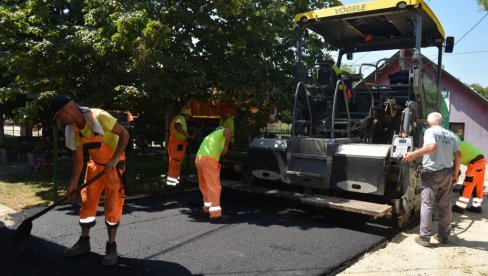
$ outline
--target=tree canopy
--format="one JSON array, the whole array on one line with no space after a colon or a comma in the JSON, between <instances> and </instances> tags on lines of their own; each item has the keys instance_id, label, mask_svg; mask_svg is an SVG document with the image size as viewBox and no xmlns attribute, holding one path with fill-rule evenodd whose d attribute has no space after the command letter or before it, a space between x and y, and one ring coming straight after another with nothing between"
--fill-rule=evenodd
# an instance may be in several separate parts
<instances>
[{"instance_id":1,"label":"tree canopy","mask_svg":"<svg viewBox=\"0 0 488 276\"><path fill-rule=\"evenodd\" d=\"M484 87L477 83L476 83L469 85L470 87L483 97L488 100L488 87Z\"/></svg>"},{"instance_id":2,"label":"tree canopy","mask_svg":"<svg viewBox=\"0 0 488 276\"><path fill-rule=\"evenodd\" d=\"M114 109L122 109L145 113L155 118L163 117L166 108L186 102L190 98L208 98L214 96L217 90L221 100L262 108L271 101L288 104L284 99L290 96L293 71L295 36L293 16L299 12L340 4L338 0L300 0L296 1L248 0L230 1L220 0L161 0L157 1L56 0L51 1L33 0L5 0L0 3L0 107L5 114L11 112L19 118L38 120L39 116L46 116L47 102L54 94L67 94L85 105Z\"/></svg>"},{"instance_id":3,"label":"tree canopy","mask_svg":"<svg viewBox=\"0 0 488 276\"><path fill-rule=\"evenodd\" d=\"M488 11L488 0L478 0L478 3L480 7L486 11L487 9Z\"/></svg>"}]
</instances>

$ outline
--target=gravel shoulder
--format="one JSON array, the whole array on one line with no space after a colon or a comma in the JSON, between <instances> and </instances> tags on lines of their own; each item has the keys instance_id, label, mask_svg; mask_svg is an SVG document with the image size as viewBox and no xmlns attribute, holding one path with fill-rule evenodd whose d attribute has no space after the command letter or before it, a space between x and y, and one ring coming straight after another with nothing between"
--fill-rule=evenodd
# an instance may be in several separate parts
<instances>
[{"instance_id":1,"label":"gravel shoulder","mask_svg":"<svg viewBox=\"0 0 488 276\"><path fill-rule=\"evenodd\" d=\"M488 172L485 176L485 198L482 204L483 214L468 212L463 214L453 213L451 238L452 244L448 245L441 245L432 237L431 242L435 245L431 248L426 248L415 243L414 238L419 234L419 227L412 228L397 235L383 248L366 254L354 264L338 275L440 275L488 275L488 201L487 196ZM433 233L437 233L437 222L434 215ZM459 184L463 183L465 167L463 166ZM458 194L453 192L452 205L458 198Z\"/></svg>"},{"instance_id":2,"label":"gravel shoulder","mask_svg":"<svg viewBox=\"0 0 488 276\"><path fill-rule=\"evenodd\" d=\"M383 248L371 253L367 253L354 264L338 275L488 275L488 205L485 200L482 207L485 213L481 214L466 212L462 214L453 213L452 233L450 238L453 244L447 245L441 245L432 237L431 242L435 245L431 248L423 247L414 242L414 238L418 235L419 227L412 228L397 235ZM435 227L432 233L436 233Z\"/></svg>"}]
</instances>

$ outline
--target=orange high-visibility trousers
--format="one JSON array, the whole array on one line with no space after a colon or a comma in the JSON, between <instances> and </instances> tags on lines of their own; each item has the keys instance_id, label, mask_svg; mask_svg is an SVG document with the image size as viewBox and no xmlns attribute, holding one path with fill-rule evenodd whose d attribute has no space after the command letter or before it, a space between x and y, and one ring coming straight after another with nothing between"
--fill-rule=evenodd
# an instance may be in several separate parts
<instances>
[{"instance_id":1,"label":"orange high-visibility trousers","mask_svg":"<svg viewBox=\"0 0 488 276\"><path fill-rule=\"evenodd\" d=\"M87 187L81 190L81 197L82 203L80 211L80 224L90 226L94 225L96 213L98 208L99 200L102 192L104 192L105 199L104 204L105 222L109 225L115 227L118 225L122 216L122 211L124 203L125 194L122 181L120 178L119 174L116 169L108 173L105 173L102 177ZM98 173L104 170L105 166L97 164L91 160L87 164L85 182L89 180ZM118 169L120 173L123 174L123 170Z\"/></svg>"},{"instance_id":2,"label":"orange high-visibility trousers","mask_svg":"<svg viewBox=\"0 0 488 276\"><path fill-rule=\"evenodd\" d=\"M219 162L215 159L211 157L207 156L197 156L195 160L195 164L197 168L199 184L199 187L202 194L204 204L203 209L206 213L208 211L210 215L210 218L219 218L222 214L222 210L220 204L221 189L220 178L220 172L221 166Z\"/></svg>"},{"instance_id":3,"label":"orange high-visibility trousers","mask_svg":"<svg viewBox=\"0 0 488 276\"><path fill-rule=\"evenodd\" d=\"M186 141L179 141L175 139L170 139L168 147L169 166L168 170L167 183L169 185L178 185L181 172L182 163L184 159L188 142Z\"/></svg>"},{"instance_id":4,"label":"orange high-visibility trousers","mask_svg":"<svg viewBox=\"0 0 488 276\"><path fill-rule=\"evenodd\" d=\"M467 170L465 174L465 178L462 189L461 194L456 204L458 206L464 209L466 208L473 193L475 190L475 195L473 198L472 206L476 208L480 207L483 200L484 187L484 180L486 164L486 160L483 158L467 165Z\"/></svg>"}]
</instances>

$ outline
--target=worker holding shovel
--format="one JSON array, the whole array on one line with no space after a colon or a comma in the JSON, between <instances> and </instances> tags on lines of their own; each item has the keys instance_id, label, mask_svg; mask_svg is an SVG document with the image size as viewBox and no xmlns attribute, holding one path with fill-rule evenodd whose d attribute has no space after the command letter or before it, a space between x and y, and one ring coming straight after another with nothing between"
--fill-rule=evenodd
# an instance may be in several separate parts
<instances>
[{"instance_id":1,"label":"worker holding shovel","mask_svg":"<svg viewBox=\"0 0 488 276\"><path fill-rule=\"evenodd\" d=\"M66 125L65 134L65 142L67 147L72 150L72 161L73 167L71 179L67 188L67 195L71 196L78 190L79 180L84 166L83 149L86 149L90 156L87 166L85 177L85 183L100 174L100 172L106 172L100 178L81 190L81 198L82 202L80 213L81 236L75 245L65 250L64 255L68 257L72 257L87 253L91 250L89 232L96 222L95 218L101 194L104 191L105 201L104 205L105 221L108 231L108 240L106 244L106 254L103 259L102 265L114 265L117 261L116 234L122 214L125 193L122 180L125 168L125 158L124 151L129 140L129 133L118 123L116 119L107 112L99 109L80 107L67 96L56 96L51 101L51 106L56 115L57 122Z\"/></svg>"}]
</instances>

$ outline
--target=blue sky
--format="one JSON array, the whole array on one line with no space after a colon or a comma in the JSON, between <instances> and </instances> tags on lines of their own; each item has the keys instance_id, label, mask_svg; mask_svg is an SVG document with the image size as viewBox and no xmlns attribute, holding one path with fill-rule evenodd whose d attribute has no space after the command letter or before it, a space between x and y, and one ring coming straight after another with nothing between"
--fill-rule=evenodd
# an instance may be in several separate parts
<instances>
[{"instance_id":1,"label":"blue sky","mask_svg":"<svg viewBox=\"0 0 488 276\"><path fill-rule=\"evenodd\" d=\"M488 15L469 33L466 33L481 20L488 12L481 9L478 5L476 0L425 0L436 15L443 26L446 36L455 36L455 44L453 54L445 54L443 58L444 69L451 74L467 84L478 83L484 87L488 87L488 75L487 71L488 61ZM365 54L356 54L352 63L356 60L360 58L355 64L374 62L379 58L388 57L392 55L395 51L386 53L387 52ZM422 53L432 60L436 59L436 51L427 49ZM366 0L341 0L343 4L349 4L361 2L366 2ZM346 60L346 64L351 62Z\"/></svg>"}]
</instances>

